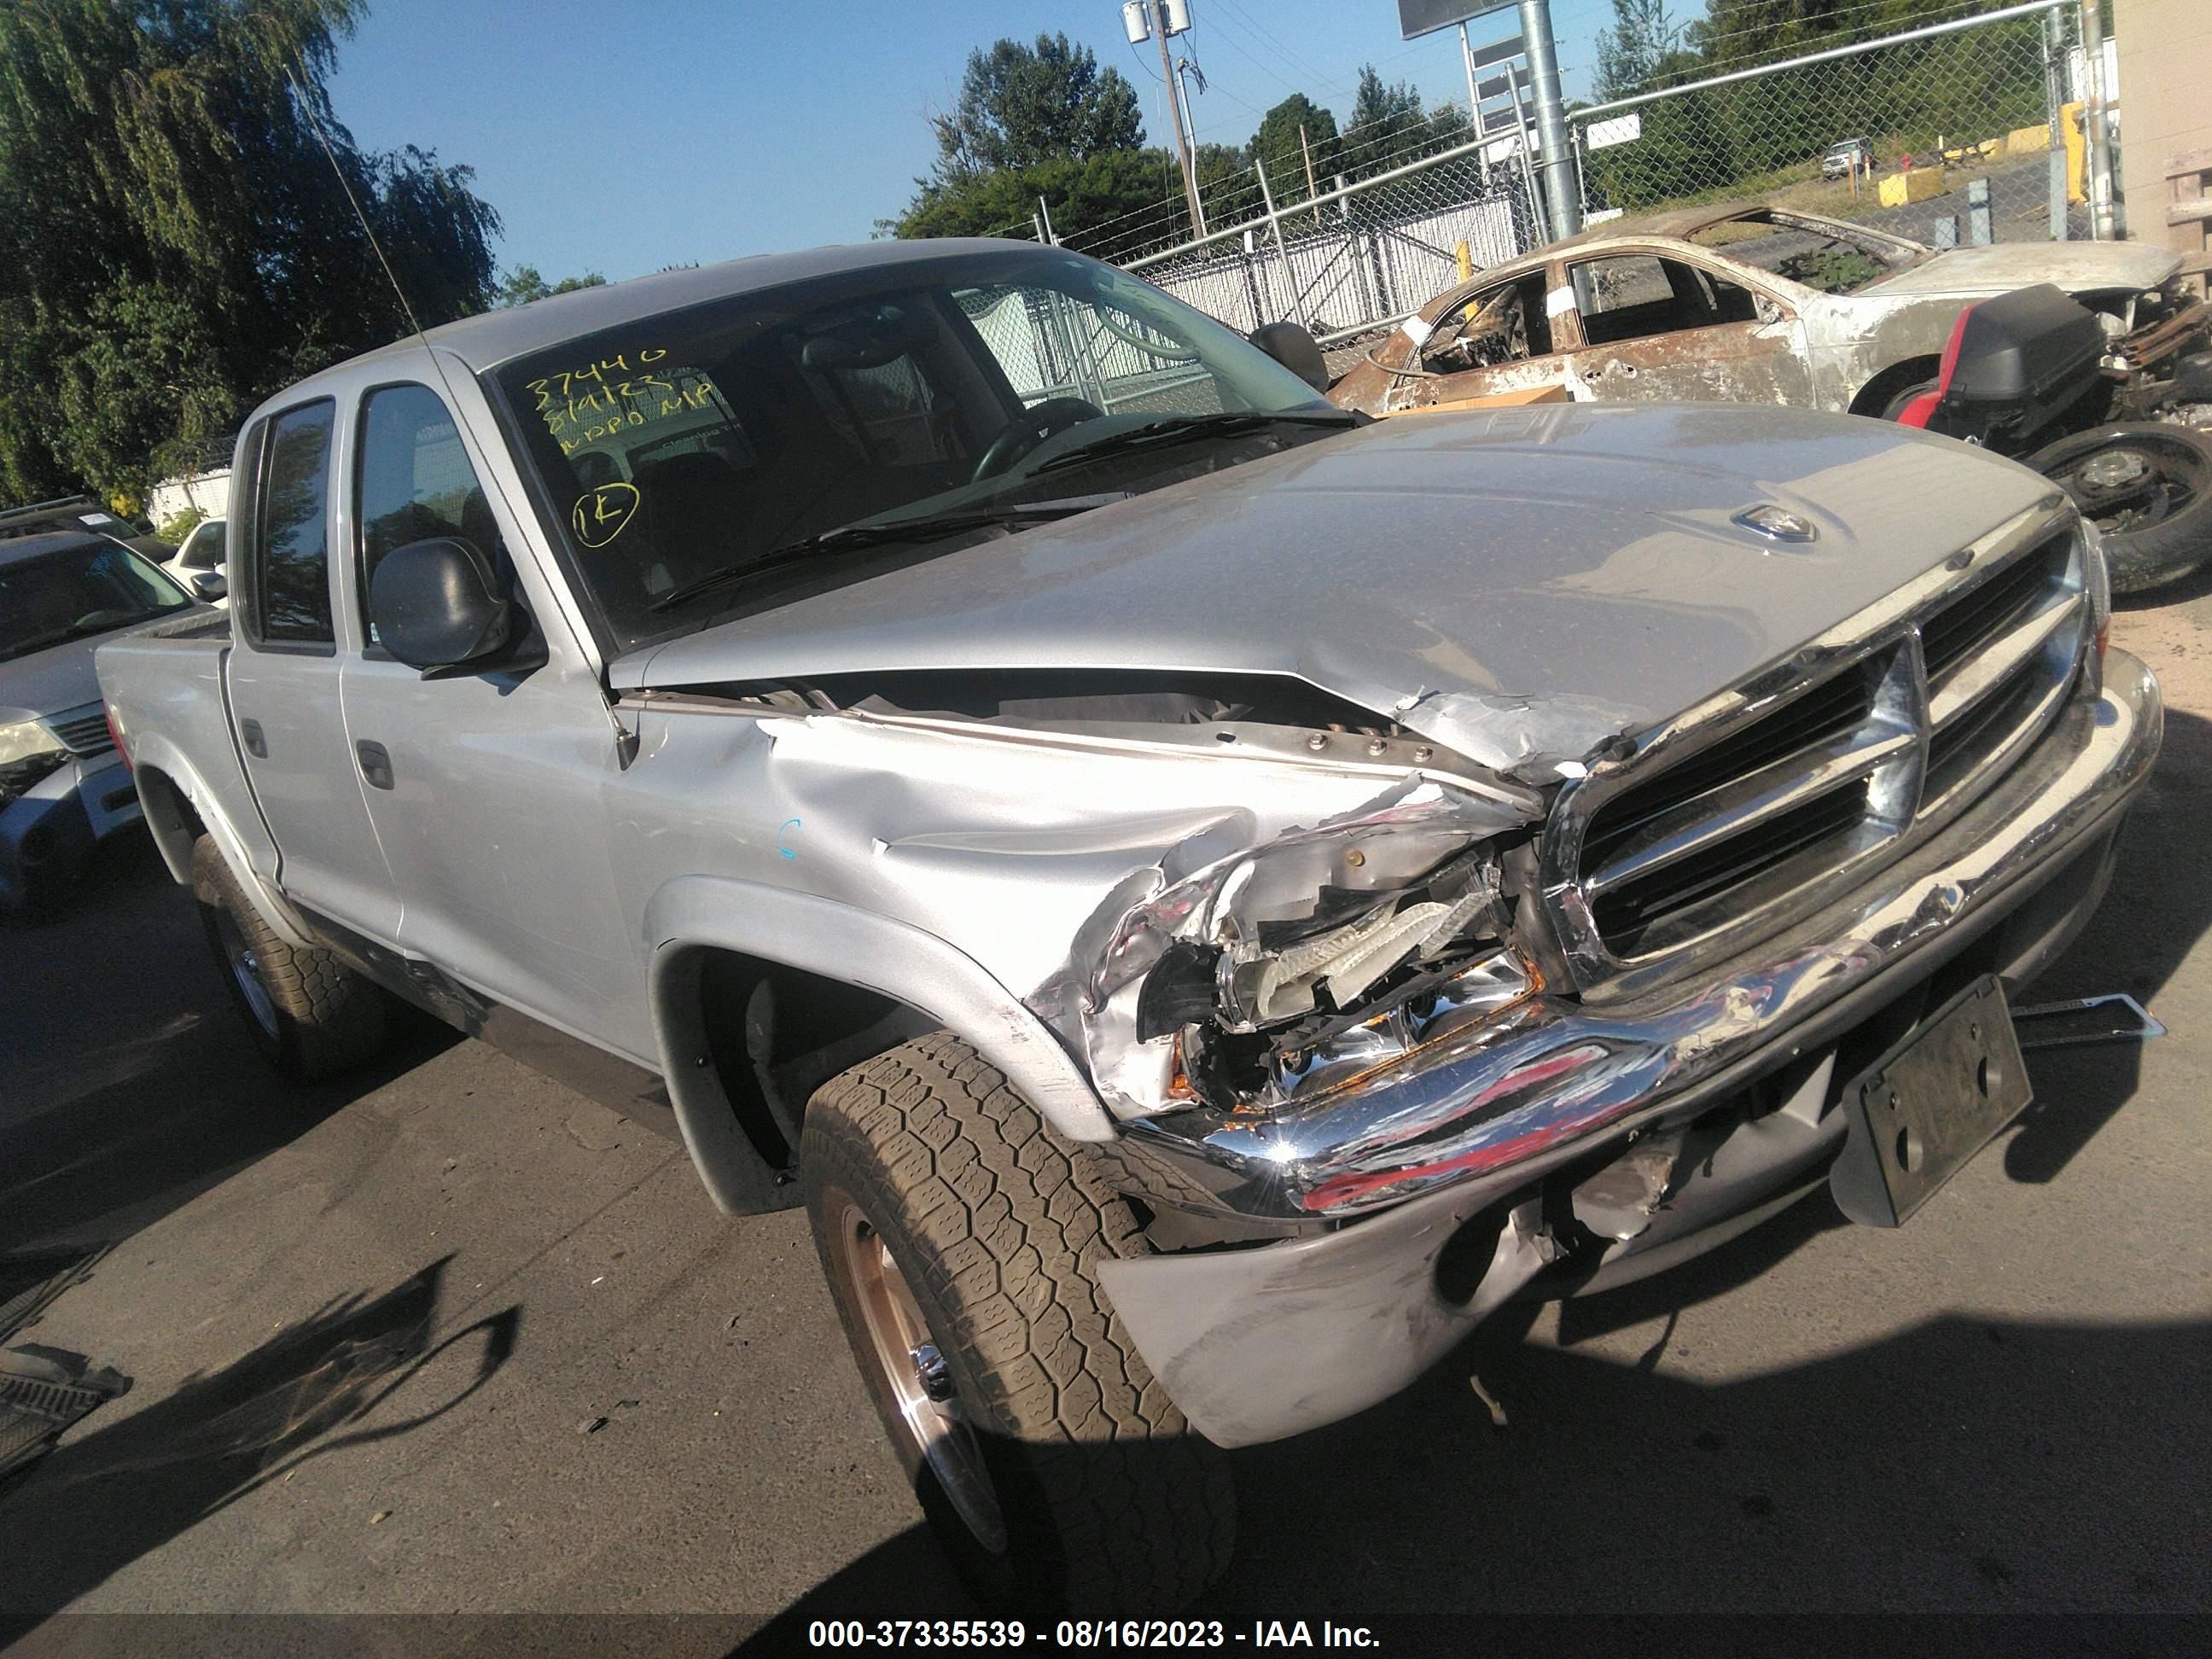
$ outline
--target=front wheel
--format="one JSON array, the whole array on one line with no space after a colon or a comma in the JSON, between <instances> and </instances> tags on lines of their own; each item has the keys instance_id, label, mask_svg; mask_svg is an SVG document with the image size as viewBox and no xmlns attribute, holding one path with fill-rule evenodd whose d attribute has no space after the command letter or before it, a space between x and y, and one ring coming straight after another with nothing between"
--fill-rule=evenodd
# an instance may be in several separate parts
<instances>
[{"instance_id":1,"label":"front wheel","mask_svg":"<svg viewBox=\"0 0 2212 1659\"><path fill-rule=\"evenodd\" d=\"M2138 593L2184 575L2212 557L2212 437L2185 427L2161 422L2125 422L2099 427L2060 441L2026 458L2024 463L2057 483L2103 533L2113 592Z\"/></svg>"},{"instance_id":2,"label":"front wheel","mask_svg":"<svg viewBox=\"0 0 2212 1659\"><path fill-rule=\"evenodd\" d=\"M931 1523L964 1576L989 1599L1029 1611L1163 1612L1188 1601L1225 1569L1234 1538L1234 1498L1224 1455L1189 1428L1136 1351L1094 1276L1097 1261L1135 1249L1136 1222L1119 1196L1064 1152L1004 1078L958 1038L942 1032L905 1044L832 1079L809 1103L800 1158L815 1242L862 1376Z\"/></svg>"}]
</instances>

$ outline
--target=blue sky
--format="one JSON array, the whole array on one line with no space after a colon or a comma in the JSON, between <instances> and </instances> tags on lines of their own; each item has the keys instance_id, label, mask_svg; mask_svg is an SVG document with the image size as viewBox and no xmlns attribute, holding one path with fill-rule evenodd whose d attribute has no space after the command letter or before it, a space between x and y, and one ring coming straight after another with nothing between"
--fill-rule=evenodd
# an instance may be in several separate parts
<instances>
[{"instance_id":1,"label":"blue sky","mask_svg":"<svg viewBox=\"0 0 2212 1659\"><path fill-rule=\"evenodd\" d=\"M1171 143L1155 46L1132 50L1122 35L1118 0L973 0L963 5L854 0L772 4L746 0L374 0L367 21L341 49L331 93L337 112L362 145L382 149L410 142L477 168L477 188L504 216L501 264L534 264L550 279L596 268L611 279L781 248L866 240L876 221L896 215L933 159L927 113L952 102L968 52L996 39L1064 30L1133 80L1144 100L1149 139ZM1455 33L1401 40L1393 0L1192 0L1195 53L1212 89L1195 101L1200 141L1243 143L1267 107L1300 89L1346 118L1358 65L1371 61L1388 81L1410 80L1431 101L1465 97ZM1594 31L1611 21L1610 0L1553 0L1555 31L1570 96L1585 89ZM1477 43L1514 33L1516 14L1507 10L1476 23Z\"/></svg>"}]
</instances>

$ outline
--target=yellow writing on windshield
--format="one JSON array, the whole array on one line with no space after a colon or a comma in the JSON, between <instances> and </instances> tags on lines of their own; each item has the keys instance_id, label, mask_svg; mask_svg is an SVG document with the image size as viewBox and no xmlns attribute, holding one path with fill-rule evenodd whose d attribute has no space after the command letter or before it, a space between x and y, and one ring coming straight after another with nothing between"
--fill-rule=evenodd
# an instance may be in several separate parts
<instances>
[{"instance_id":1,"label":"yellow writing on windshield","mask_svg":"<svg viewBox=\"0 0 2212 1659\"><path fill-rule=\"evenodd\" d=\"M630 483L617 482L600 485L578 498L571 512L571 526L579 542L586 548L598 549L612 541L634 517L641 501L640 492Z\"/></svg>"},{"instance_id":2,"label":"yellow writing on windshield","mask_svg":"<svg viewBox=\"0 0 2212 1659\"><path fill-rule=\"evenodd\" d=\"M664 348L645 348L599 359L580 368L550 374L526 383L536 399L536 410L565 455L611 437L627 428L641 428L665 417L722 408L719 392L698 369L656 368L668 355Z\"/></svg>"}]
</instances>

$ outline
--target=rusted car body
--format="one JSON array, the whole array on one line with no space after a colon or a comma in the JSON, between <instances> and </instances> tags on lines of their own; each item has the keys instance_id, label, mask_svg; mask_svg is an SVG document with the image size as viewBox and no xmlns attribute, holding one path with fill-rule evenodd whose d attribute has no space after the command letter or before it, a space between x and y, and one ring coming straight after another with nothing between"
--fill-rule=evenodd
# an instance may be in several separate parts
<instances>
[{"instance_id":1,"label":"rusted car body","mask_svg":"<svg viewBox=\"0 0 2212 1659\"><path fill-rule=\"evenodd\" d=\"M1881 416L1935 379L1941 353L1960 311L1974 301L2033 283L2053 283L2107 318L2116 372L2149 371L2203 333L2204 305L2167 287L2180 262L2169 250L2132 244L2034 243L1936 250L1902 237L1784 209L1739 204L1607 224L1486 271L1438 295L1346 374L1328 394L1338 405L1378 416L1500 393L1565 395L1576 402L1718 401L1765 403Z\"/></svg>"}]
</instances>

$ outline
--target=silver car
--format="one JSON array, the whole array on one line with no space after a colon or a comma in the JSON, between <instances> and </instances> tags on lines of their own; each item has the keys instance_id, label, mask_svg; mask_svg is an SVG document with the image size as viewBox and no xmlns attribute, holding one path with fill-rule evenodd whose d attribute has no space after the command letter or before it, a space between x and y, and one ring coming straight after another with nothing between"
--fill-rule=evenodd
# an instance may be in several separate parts
<instances>
[{"instance_id":1,"label":"silver car","mask_svg":"<svg viewBox=\"0 0 2212 1659\"><path fill-rule=\"evenodd\" d=\"M20 913L42 910L60 898L94 843L141 819L141 807L131 777L116 752L105 717L93 660L97 642L124 630L172 620L194 623L207 611L155 564L116 540L93 533L64 532L0 541L0 908Z\"/></svg>"}]
</instances>

